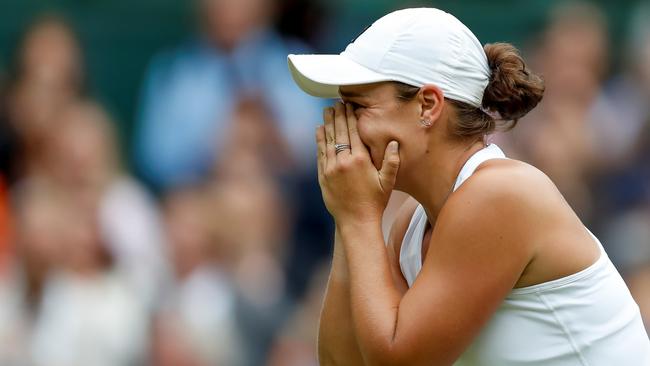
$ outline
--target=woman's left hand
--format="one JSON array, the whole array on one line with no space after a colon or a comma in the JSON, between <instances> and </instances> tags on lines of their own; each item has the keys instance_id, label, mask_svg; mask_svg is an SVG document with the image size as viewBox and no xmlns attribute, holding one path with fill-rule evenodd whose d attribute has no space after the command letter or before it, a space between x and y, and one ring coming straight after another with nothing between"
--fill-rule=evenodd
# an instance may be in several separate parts
<instances>
[{"instance_id":1,"label":"woman's left hand","mask_svg":"<svg viewBox=\"0 0 650 366\"><path fill-rule=\"evenodd\" d=\"M324 126L319 126L316 133L316 137L318 148L318 177L325 205L337 222L355 220L362 222L376 221L381 219L394 185L400 162L397 141L393 141L387 146L381 168L378 171L372 162L369 152L362 142L358 134L356 117L350 105L337 102L334 108L326 108L324 112ZM335 144L347 144L351 147L336 153Z\"/></svg>"}]
</instances>

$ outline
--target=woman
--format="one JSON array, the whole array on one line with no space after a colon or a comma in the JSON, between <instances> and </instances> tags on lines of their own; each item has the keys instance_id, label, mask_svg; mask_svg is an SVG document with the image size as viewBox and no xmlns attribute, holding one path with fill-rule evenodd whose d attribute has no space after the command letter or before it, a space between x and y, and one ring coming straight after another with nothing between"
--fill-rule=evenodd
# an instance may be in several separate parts
<instances>
[{"instance_id":1,"label":"woman","mask_svg":"<svg viewBox=\"0 0 650 366\"><path fill-rule=\"evenodd\" d=\"M37 18L29 27L22 38L16 54L13 76L8 86L7 105L7 117L12 129L15 129L19 149L13 159L15 180L42 170L47 153L43 151L51 134L60 127L51 125L51 116L57 114L62 107L77 100L86 93L86 76L84 70L84 62L80 43L74 31L66 20L56 15L46 14Z\"/></svg>"},{"instance_id":2,"label":"woman","mask_svg":"<svg viewBox=\"0 0 650 366\"><path fill-rule=\"evenodd\" d=\"M545 174L522 162L507 159L496 145L485 145L485 136L504 123L509 128L541 100L544 87L541 79L530 72L511 44L481 45L471 31L454 17L440 10L423 8L396 11L381 18L338 55L289 55L289 66L298 85L313 96L342 97L343 102L324 110L325 125L317 129L319 180L325 203L336 222L336 238L331 272L320 322L319 357L322 365L613 365L650 365L650 345L637 306L597 239L586 229ZM381 228L382 213L393 188L407 193L414 198L403 205L385 246Z\"/></svg>"}]
</instances>

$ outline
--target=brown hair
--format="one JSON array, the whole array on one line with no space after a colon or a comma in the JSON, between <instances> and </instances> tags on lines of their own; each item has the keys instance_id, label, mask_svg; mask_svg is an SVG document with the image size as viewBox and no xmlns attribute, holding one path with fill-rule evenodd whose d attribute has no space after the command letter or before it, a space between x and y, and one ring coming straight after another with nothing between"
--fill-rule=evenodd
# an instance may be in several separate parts
<instances>
[{"instance_id":1,"label":"brown hair","mask_svg":"<svg viewBox=\"0 0 650 366\"><path fill-rule=\"evenodd\" d=\"M451 126L453 135L464 137L482 136L490 133L497 129L502 130L510 130L517 124L518 120L530 111L541 101L545 87L542 78L530 72L515 46L508 43L494 43L483 46L492 72L482 100L482 109L472 106L464 102L448 99L447 100L455 109L457 116L456 124ZM395 81L398 99L411 100L419 93L419 88Z\"/></svg>"}]
</instances>

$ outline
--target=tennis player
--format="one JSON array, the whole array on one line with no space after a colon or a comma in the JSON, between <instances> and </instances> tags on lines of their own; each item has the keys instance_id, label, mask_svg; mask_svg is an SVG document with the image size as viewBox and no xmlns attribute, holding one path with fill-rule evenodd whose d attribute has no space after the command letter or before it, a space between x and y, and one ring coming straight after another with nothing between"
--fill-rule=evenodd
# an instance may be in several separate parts
<instances>
[{"instance_id":1,"label":"tennis player","mask_svg":"<svg viewBox=\"0 0 650 366\"><path fill-rule=\"evenodd\" d=\"M596 237L587 230L545 174L523 162L507 159L496 144L486 145L486 136L500 126L511 127L543 98L543 81L529 70L515 48L508 44L487 44L484 48L471 31L452 15L434 8L400 10L380 18L339 55L289 55L289 66L296 83L310 95L343 100L324 112L324 125L317 128L318 172L323 198L336 223L334 256L319 327L319 360L322 365L467 365L505 366L514 365L573 366L650 365L650 344L636 303ZM393 189L408 193L412 198L404 204L393 225L387 245L381 231L382 214Z\"/></svg>"}]
</instances>

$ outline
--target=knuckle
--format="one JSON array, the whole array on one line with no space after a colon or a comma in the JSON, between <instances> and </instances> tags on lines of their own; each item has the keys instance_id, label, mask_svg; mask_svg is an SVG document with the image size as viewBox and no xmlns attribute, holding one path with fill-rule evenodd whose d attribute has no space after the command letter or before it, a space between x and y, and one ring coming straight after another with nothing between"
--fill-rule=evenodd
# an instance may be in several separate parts
<instances>
[{"instance_id":1,"label":"knuckle","mask_svg":"<svg viewBox=\"0 0 650 366\"><path fill-rule=\"evenodd\" d=\"M347 172L350 170L351 166L349 159L345 158L343 158L337 163L336 172L338 174L342 174Z\"/></svg>"}]
</instances>

